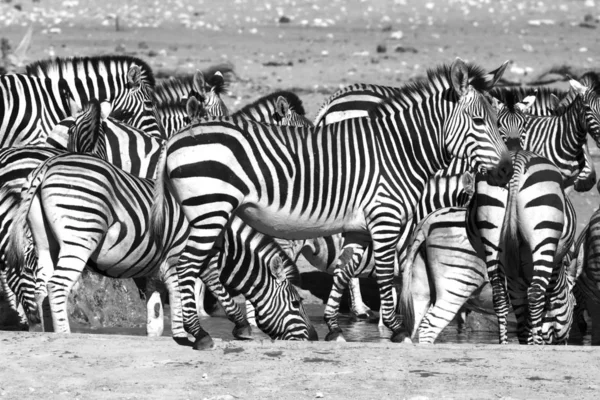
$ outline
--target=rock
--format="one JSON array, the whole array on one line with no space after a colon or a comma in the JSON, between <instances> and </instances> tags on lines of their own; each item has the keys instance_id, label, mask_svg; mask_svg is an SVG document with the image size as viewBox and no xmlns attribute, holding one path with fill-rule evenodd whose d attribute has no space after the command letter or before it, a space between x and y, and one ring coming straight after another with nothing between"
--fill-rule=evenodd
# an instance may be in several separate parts
<instances>
[{"instance_id":1,"label":"rock","mask_svg":"<svg viewBox=\"0 0 600 400\"><path fill-rule=\"evenodd\" d=\"M148 56L150 57L154 57L158 56L158 52L155 51L155 50L151 50L148 52Z\"/></svg>"},{"instance_id":2,"label":"rock","mask_svg":"<svg viewBox=\"0 0 600 400\"><path fill-rule=\"evenodd\" d=\"M317 392L315 395L315 398L323 398L324 396L325 395L321 392Z\"/></svg>"},{"instance_id":3,"label":"rock","mask_svg":"<svg viewBox=\"0 0 600 400\"><path fill-rule=\"evenodd\" d=\"M410 53L417 54L418 52L419 51L415 48L410 46L397 46L394 50L395 52L402 53Z\"/></svg>"},{"instance_id":4,"label":"rock","mask_svg":"<svg viewBox=\"0 0 600 400\"><path fill-rule=\"evenodd\" d=\"M399 40L403 38L403 32L401 31L394 31L390 36L392 39Z\"/></svg>"},{"instance_id":5,"label":"rock","mask_svg":"<svg viewBox=\"0 0 600 400\"><path fill-rule=\"evenodd\" d=\"M392 30L392 26L393 25L389 24L382 27L382 32L391 32Z\"/></svg>"},{"instance_id":6,"label":"rock","mask_svg":"<svg viewBox=\"0 0 600 400\"><path fill-rule=\"evenodd\" d=\"M14 10L15 9L19 11L22 11L22 5L20 4L15 4L14 6Z\"/></svg>"},{"instance_id":7,"label":"rock","mask_svg":"<svg viewBox=\"0 0 600 400\"><path fill-rule=\"evenodd\" d=\"M386 45L384 44L379 44L378 46L377 44L376 51L378 53L386 53L387 49Z\"/></svg>"},{"instance_id":8,"label":"rock","mask_svg":"<svg viewBox=\"0 0 600 400\"><path fill-rule=\"evenodd\" d=\"M125 44L121 43L117 45L115 49L115 52L125 52L126 50Z\"/></svg>"},{"instance_id":9,"label":"rock","mask_svg":"<svg viewBox=\"0 0 600 400\"><path fill-rule=\"evenodd\" d=\"M290 23L291 21L292 20L288 17L284 15L283 15L279 18L278 22L281 23Z\"/></svg>"},{"instance_id":10,"label":"rock","mask_svg":"<svg viewBox=\"0 0 600 400\"><path fill-rule=\"evenodd\" d=\"M149 48L148 44L145 42L143 41L138 43L138 47L139 49L143 49L144 50Z\"/></svg>"}]
</instances>

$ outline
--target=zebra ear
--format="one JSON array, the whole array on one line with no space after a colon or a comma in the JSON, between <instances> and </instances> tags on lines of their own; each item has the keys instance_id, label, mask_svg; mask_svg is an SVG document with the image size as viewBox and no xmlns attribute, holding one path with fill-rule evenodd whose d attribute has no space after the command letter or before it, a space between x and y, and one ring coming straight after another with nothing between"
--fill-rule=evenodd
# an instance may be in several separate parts
<instances>
[{"instance_id":1,"label":"zebra ear","mask_svg":"<svg viewBox=\"0 0 600 400\"><path fill-rule=\"evenodd\" d=\"M201 117L202 111L200 102L194 96L190 96L187 101L186 106L186 112L187 112L190 123L192 123L199 119Z\"/></svg>"},{"instance_id":2,"label":"zebra ear","mask_svg":"<svg viewBox=\"0 0 600 400\"><path fill-rule=\"evenodd\" d=\"M549 99L549 107L553 112L557 108L560 102L560 99L554 94L550 94Z\"/></svg>"},{"instance_id":3,"label":"zebra ear","mask_svg":"<svg viewBox=\"0 0 600 400\"><path fill-rule=\"evenodd\" d=\"M101 113L101 120L104 121L109 117L112 111L112 105L110 102L106 101L105 101L100 104Z\"/></svg>"},{"instance_id":4,"label":"zebra ear","mask_svg":"<svg viewBox=\"0 0 600 400\"><path fill-rule=\"evenodd\" d=\"M515 107L522 112L525 112L531 108L535 102L536 98L536 95L531 95L526 97L522 100L522 101L516 104Z\"/></svg>"},{"instance_id":5,"label":"zebra ear","mask_svg":"<svg viewBox=\"0 0 600 400\"><path fill-rule=\"evenodd\" d=\"M473 173L467 171L461 176L461 180L465 191L469 196L473 195L475 191L475 177Z\"/></svg>"},{"instance_id":6,"label":"zebra ear","mask_svg":"<svg viewBox=\"0 0 600 400\"><path fill-rule=\"evenodd\" d=\"M571 78L569 82L571 87L577 94L584 95L588 89L587 87L583 85L579 82Z\"/></svg>"},{"instance_id":7,"label":"zebra ear","mask_svg":"<svg viewBox=\"0 0 600 400\"><path fill-rule=\"evenodd\" d=\"M283 266L283 260L280 255L276 255L271 258L269 266L271 271L271 272L275 278L278 284L282 284L286 279L286 277Z\"/></svg>"},{"instance_id":8,"label":"zebra ear","mask_svg":"<svg viewBox=\"0 0 600 400\"><path fill-rule=\"evenodd\" d=\"M77 103L75 99L73 97L69 97L68 101L69 103L70 114L71 116L75 116L81 112L83 107Z\"/></svg>"},{"instance_id":9,"label":"zebra ear","mask_svg":"<svg viewBox=\"0 0 600 400\"><path fill-rule=\"evenodd\" d=\"M141 83L142 75L141 68L134 64L129 68L127 75L130 88L134 88L138 87Z\"/></svg>"},{"instance_id":10,"label":"zebra ear","mask_svg":"<svg viewBox=\"0 0 600 400\"><path fill-rule=\"evenodd\" d=\"M289 109L289 104L287 100L282 96L277 97L276 106L276 110L280 117L283 118L286 116Z\"/></svg>"},{"instance_id":11,"label":"zebra ear","mask_svg":"<svg viewBox=\"0 0 600 400\"><path fill-rule=\"evenodd\" d=\"M194 75L192 85L194 90L198 93L204 95L206 91L205 90L205 81L204 74L199 70L198 69Z\"/></svg>"},{"instance_id":12,"label":"zebra ear","mask_svg":"<svg viewBox=\"0 0 600 400\"><path fill-rule=\"evenodd\" d=\"M468 69L466 63L461 59L457 57L455 61L451 64L451 79L452 85L457 94L461 97L466 94L469 83L468 80Z\"/></svg>"},{"instance_id":13,"label":"zebra ear","mask_svg":"<svg viewBox=\"0 0 600 400\"><path fill-rule=\"evenodd\" d=\"M488 90L491 90L497 83L500 80L504 73L509 63L509 60L506 60L500 67L495 70L491 71L487 74L486 79L489 83Z\"/></svg>"}]
</instances>

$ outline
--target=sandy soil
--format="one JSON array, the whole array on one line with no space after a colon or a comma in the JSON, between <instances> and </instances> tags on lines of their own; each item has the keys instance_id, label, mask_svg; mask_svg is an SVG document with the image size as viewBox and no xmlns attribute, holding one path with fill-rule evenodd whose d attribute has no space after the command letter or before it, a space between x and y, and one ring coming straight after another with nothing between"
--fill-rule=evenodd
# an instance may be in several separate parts
<instances>
[{"instance_id":1,"label":"sandy soil","mask_svg":"<svg viewBox=\"0 0 600 400\"><path fill-rule=\"evenodd\" d=\"M113 398L118 399L297 399L322 398L326 399L447 398L596 398L600 388L597 374L600 362L595 349L588 347L541 347L440 345L426 346L365 343L338 344L323 342L309 343L287 342L218 342L213 351L193 352L167 338L150 339L125 336L65 335L0 332L0 377L0 398L41 399L77 399Z\"/></svg>"},{"instance_id":2,"label":"sandy soil","mask_svg":"<svg viewBox=\"0 0 600 400\"><path fill-rule=\"evenodd\" d=\"M211 2L199 0L102 0L47 0L19 3L0 2L0 34L15 46L33 21L35 29L28 61L55 56L107 54L117 51L146 59L159 76L192 72L197 68L226 61L234 64L239 79L232 84L227 102L233 109L276 89L292 89L301 96L310 117L315 115L323 101L340 86L356 82L396 85L425 72L425 68L462 57L492 70L508 59L513 61L505 77L514 82L528 82L553 66L567 64L579 71L599 67L600 37L597 30L600 7L592 0L549 1L515 0L386 0L345 2L340 0L243 0ZM415 346L370 344L292 343L219 343L214 351L199 353L175 345L170 339L117 336L39 334L0 332L0 398L289 398L395 398L413 397L500 398L591 398L598 394L599 360L595 349L578 347L540 348L458 345ZM573 196L581 228L599 202L597 192ZM280 16L289 17L290 23L279 23ZM592 149L596 162L599 151Z\"/></svg>"}]
</instances>

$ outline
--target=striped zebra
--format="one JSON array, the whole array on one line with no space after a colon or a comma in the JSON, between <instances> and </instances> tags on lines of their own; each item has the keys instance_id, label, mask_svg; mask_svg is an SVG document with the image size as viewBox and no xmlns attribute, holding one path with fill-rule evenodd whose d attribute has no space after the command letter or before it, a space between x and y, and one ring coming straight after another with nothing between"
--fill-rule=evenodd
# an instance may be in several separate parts
<instances>
[{"instance_id":1,"label":"striped zebra","mask_svg":"<svg viewBox=\"0 0 600 400\"><path fill-rule=\"evenodd\" d=\"M564 195L562 177L558 168L546 159L528 151L517 151L513 156L514 174L510 182L508 191L489 185L483 180L477 180L475 200L470 203L467 231L470 241L480 254L484 255L493 295L494 308L499 321L499 343L507 344L507 333L506 318L509 306L507 288L518 323L518 336L521 343L535 344L565 343L572 323L574 300L571 290L573 282L568 278L563 258L573 241L576 221L574 209L568 198Z\"/></svg>"},{"instance_id":2,"label":"striped zebra","mask_svg":"<svg viewBox=\"0 0 600 400\"><path fill-rule=\"evenodd\" d=\"M581 233L578 239L577 253L578 259L582 272L578 277L575 287L582 298L581 305L578 300L577 309L581 315L586 308L592 323L592 332L591 345L600 345L600 262L599 264L600 246L599 236L600 226L600 209L594 212L591 217L588 224Z\"/></svg>"},{"instance_id":3,"label":"striped zebra","mask_svg":"<svg viewBox=\"0 0 600 400\"><path fill-rule=\"evenodd\" d=\"M235 74L231 64L219 64L200 71L198 69L195 74L168 78L157 81L154 94L154 101L158 107L163 104L172 104L180 102L183 99L187 99L192 91L196 94L203 94L211 89L206 82L210 82L214 74L218 72L223 76L225 85L229 85L232 75ZM203 86L197 86L200 82Z\"/></svg>"},{"instance_id":4,"label":"striped zebra","mask_svg":"<svg viewBox=\"0 0 600 400\"><path fill-rule=\"evenodd\" d=\"M350 118L365 117L369 115L369 111L377 104L385 101L396 96L400 92L400 88L379 85L359 83L341 88L327 99L318 112L314 122L315 126L337 122Z\"/></svg>"},{"instance_id":5,"label":"striped zebra","mask_svg":"<svg viewBox=\"0 0 600 400\"><path fill-rule=\"evenodd\" d=\"M301 99L294 93L287 91L276 91L262 97L238 110L231 117L242 117L251 120L267 124L283 126L300 126L308 127L313 126L313 123L305 117L305 110Z\"/></svg>"},{"instance_id":6,"label":"striped zebra","mask_svg":"<svg viewBox=\"0 0 600 400\"><path fill-rule=\"evenodd\" d=\"M410 236L418 222L437 209L450 206L461 207L466 206L472 195L473 179L469 172L462 175L435 176L427 182L414 214L402 231L397 248L398 256L398 266L403 264L410 242ZM344 252L344 238L342 234L298 241L277 241L295 261L301 255L316 269L333 274L338 264L338 260ZM376 279L373 248L370 243L366 248L362 257L354 259L354 253L352 262L356 264L355 268L354 277ZM352 312L358 314L361 310L362 298L358 284L358 278L353 278L350 282L350 292ZM342 293L334 293L327 302L332 314L339 309L339 303ZM372 318L371 312L366 305L362 306L367 309L367 318ZM356 286L351 286L352 280L356 280ZM339 336L335 339L339 341L344 338ZM399 275L401 271L397 270L394 275ZM380 320L381 327L384 321ZM350 257L347 253L344 257Z\"/></svg>"},{"instance_id":7,"label":"striped zebra","mask_svg":"<svg viewBox=\"0 0 600 400\"><path fill-rule=\"evenodd\" d=\"M148 231L154 182L135 177L95 157L81 154L63 154L47 160L32 173L29 186L25 190L13 227L8 257L8 263L36 280L36 304L29 313L34 321L41 310L41 304L47 293L52 316L52 326L56 332L70 332L66 306L68 294L86 265L106 276L124 278L148 276L160 268L162 273L171 272L165 279L173 281L170 286L177 287L177 275L172 267L177 261L187 239L188 224L174 199L169 200L170 218L162 233L160 247ZM239 291L252 301L258 310L257 323L261 329L275 339L307 339L316 335L303 308L301 299L286 278L288 267L297 275L295 265L289 263L286 267L272 247L257 245L258 252L249 256L257 260L246 264L247 269L237 269L239 259L247 257L244 250L228 252L228 259L223 263L222 279L234 289ZM240 249L240 245L251 239L237 228L238 236L226 235L224 247ZM33 237L38 266L26 265L26 261L31 262L27 255L35 253L27 247L29 237ZM178 308L177 290L169 290L171 304ZM262 260L270 262L271 270L262 269ZM52 249L58 249L56 265L53 260ZM182 340L186 337L185 332L178 332ZM227 244L232 240L238 240L238 244Z\"/></svg>"},{"instance_id":8,"label":"striped zebra","mask_svg":"<svg viewBox=\"0 0 600 400\"><path fill-rule=\"evenodd\" d=\"M155 232L161 232L165 223L163 202L166 198L165 183L182 205L191 226L190 238L179 264L186 331L191 317L185 313L186 304L193 304L193 292L186 281L200 274L201 278L214 273L204 262L234 212L255 228L267 234L288 239L301 239L347 232L346 242L372 235L384 322L393 332L392 341L404 340L404 332L394 311L391 289L394 272L395 251L401 229L410 217L427 180L453 157L470 156L477 170L485 173L491 183L503 185L511 178L512 168L506 147L499 137L495 113L485 94L503 74L506 64L489 75L457 58L453 64L430 71L427 78L404 87L401 94L377 107L369 118L355 118L318 129L268 126L240 119L212 119L184 130L168 141L157 183L152 225ZM333 283L342 291L347 282L342 281L342 273L336 273ZM401 160L414 160L410 165Z\"/></svg>"},{"instance_id":9,"label":"striped zebra","mask_svg":"<svg viewBox=\"0 0 600 400\"><path fill-rule=\"evenodd\" d=\"M36 62L26 67L28 75L10 75L0 76L0 148L30 144L41 144L45 139L45 135L58 123L70 115L71 98L81 106L95 98L101 101L111 101L113 108L113 113L127 119L131 125L139 128L150 134L159 134L160 130L154 112L152 103L154 79L151 70L142 60L130 57L93 57L62 59Z\"/></svg>"},{"instance_id":10,"label":"striped zebra","mask_svg":"<svg viewBox=\"0 0 600 400\"><path fill-rule=\"evenodd\" d=\"M19 274L13 269L6 270L5 257L9 233L12 223L12 218L16 208L22 187L28 174L47 159L62 152L56 149L29 146L29 147L5 149L0 150L0 180L3 184L0 193L0 213L1 219L0 231L2 239L0 243L0 277L9 305L13 310L18 311L18 304L24 304L24 299L18 302L15 293L26 294L25 290L15 289L22 285L27 285L27 282L19 282ZM86 105L76 117L69 118L72 122L67 129L69 134L73 137L68 144L68 151L88 153L101 157L106 155L106 147L98 133L102 117L99 103L95 99Z\"/></svg>"},{"instance_id":11,"label":"striped zebra","mask_svg":"<svg viewBox=\"0 0 600 400\"><path fill-rule=\"evenodd\" d=\"M563 174L570 184L574 184L575 191L588 191L595 184L596 178L594 166L587 145L586 132L595 138L598 134L597 119L600 112L600 106L596 105L586 108L585 104L593 104L598 101L593 92L595 83L587 76L582 82L589 88L586 92L583 86L576 81L570 82L573 87L569 92L563 92L542 88L533 93L514 89L494 93L503 101L499 115L499 120L501 133L508 128L507 123L512 120L514 128L523 124L519 139L521 148L535 152L547 158L563 169ZM588 101L579 102L583 97L584 92L588 97ZM582 171L574 178L574 171ZM526 93L530 94L525 97L521 97ZM559 102L560 106L552 105ZM534 118L537 116L546 118Z\"/></svg>"},{"instance_id":12,"label":"striped zebra","mask_svg":"<svg viewBox=\"0 0 600 400\"><path fill-rule=\"evenodd\" d=\"M469 242L466 232L466 208L441 208L432 213L419 223L413 232L411 243L403 269L400 308L407 331L414 337L418 331L419 343L433 343L440 333L454 318L471 296L481 289L487 280L486 265Z\"/></svg>"}]
</instances>

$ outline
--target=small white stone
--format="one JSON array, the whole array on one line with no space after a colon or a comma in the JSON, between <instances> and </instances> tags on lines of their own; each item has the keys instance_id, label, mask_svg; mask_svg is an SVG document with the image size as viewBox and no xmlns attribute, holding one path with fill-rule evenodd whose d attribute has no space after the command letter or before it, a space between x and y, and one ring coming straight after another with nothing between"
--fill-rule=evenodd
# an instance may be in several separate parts
<instances>
[{"instance_id":1,"label":"small white stone","mask_svg":"<svg viewBox=\"0 0 600 400\"><path fill-rule=\"evenodd\" d=\"M403 32L401 31L396 31L392 33L391 33L390 37L393 39L399 40L403 38Z\"/></svg>"},{"instance_id":2,"label":"small white stone","mask_svg":"<svg viewBox=\"0 0 600 400\"><path fill-rule=\"evenodd\" d=\"M315 396L315 398L324 398L324 394L321 392L317 392Z\"/></svg>"}]
</instances>

